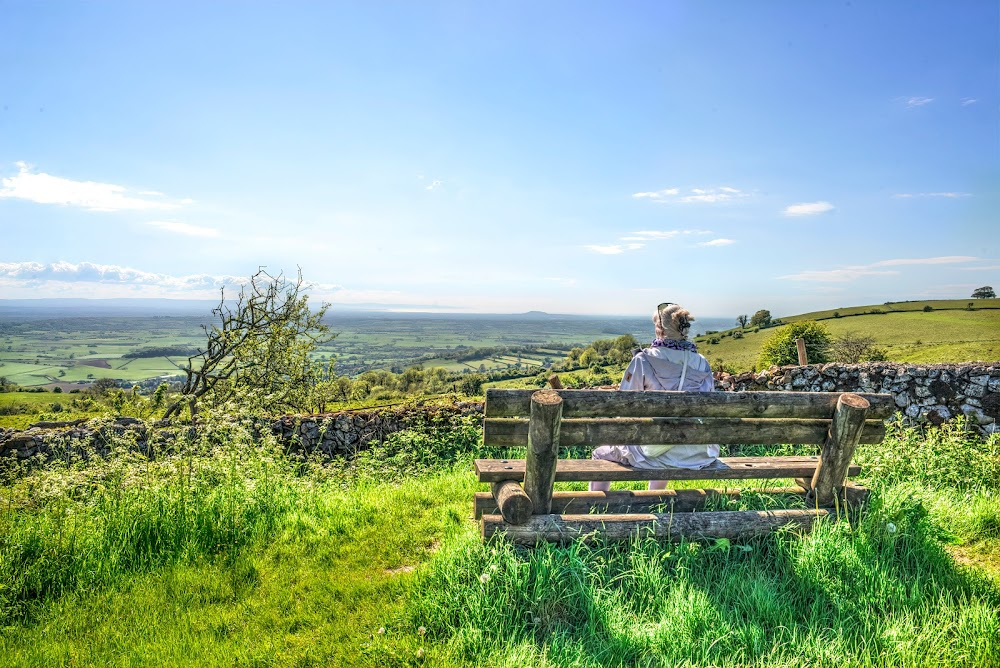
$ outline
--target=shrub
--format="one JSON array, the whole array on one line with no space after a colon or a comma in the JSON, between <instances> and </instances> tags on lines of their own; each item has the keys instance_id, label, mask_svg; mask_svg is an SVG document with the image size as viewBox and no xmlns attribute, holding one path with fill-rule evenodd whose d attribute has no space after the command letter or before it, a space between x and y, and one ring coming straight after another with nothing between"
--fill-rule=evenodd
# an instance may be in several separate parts
<instances>
[{"instance_id":1,"label":"shrub","mask_svg":"<svg viewBox=\"0 0 1000 668\"><path fill-rule=\"evenodd\" d=\"M922 312L930 312L934 310L932 306L930 305L925 305L922 310L924 311Z\"/></svg>"},{"instance_id":2,"label":"shrub","mask_svg":"<svg viewBox=\"0 0 1000 668\"><path fill-rule=\"evenodd\" d=\"M848 363L854 363L876 361L883 361L887 359L887 354L885 350L877 346L874 337L861 335L848 331L834 341L831 347L831 358L836 361Z\"/></svg>"},{"instance_id":3,"label":"shrub","mask_svg":"<svg viewBox=\"0 0 1000 668\"><path fill-rule=\"evenodd\" d=\"M801 338L805 339L806 349L810 363L824 363L829 361L829 351L832 337L825 326L814 321L801 321L783 327L769 338L762 346L758 364L763 368L773 365L798 364L796 339Z\"/></svg>"},{"instance_id":4,"label":"shrub","mask_svg":"<svg viewBox=\"0 0 1000 668\"><path fill-rule=\"evenodd\" d=\"M736 339L740 339L744 338L744 335L742 331L734 331L732 334L732 338Z\"/></svg>"}]
</instances>

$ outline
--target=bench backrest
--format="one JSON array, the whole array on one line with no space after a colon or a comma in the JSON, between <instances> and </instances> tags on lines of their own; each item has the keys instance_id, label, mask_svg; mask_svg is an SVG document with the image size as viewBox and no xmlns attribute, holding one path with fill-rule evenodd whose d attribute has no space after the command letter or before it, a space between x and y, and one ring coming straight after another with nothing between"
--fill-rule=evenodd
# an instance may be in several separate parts
<instances>
[{"instance_id":1,"label":"bench backrest","mask_svg":"<svg viewBox=\"0 0 1000 668\"><path fill-rule=\"evenodd\" d=\"M822 444L827 436L840 393L792 392L713 392L557 390L563 401L559 446L597 446L607 444L632 444L636 445L716 443L721 444ZM531 390L491 389L486 391L484 444L496 446L527 446ZM896 409L891 394L860 394L870 405L860 443L879 443L885 436L884 420Z\"/></svg>"}]
</instances>

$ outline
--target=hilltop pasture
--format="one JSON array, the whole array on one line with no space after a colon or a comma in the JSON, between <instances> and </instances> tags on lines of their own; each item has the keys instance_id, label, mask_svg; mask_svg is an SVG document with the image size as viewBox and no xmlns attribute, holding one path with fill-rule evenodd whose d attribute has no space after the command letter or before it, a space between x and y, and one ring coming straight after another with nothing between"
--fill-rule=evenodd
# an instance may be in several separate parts
<instances>
[{"instance_id":1,"label":"hilltop pasture","mask_svg":"<svg viewBox=\"0 0 1000 668\"><path fill-rule=\"evenodd\" d=\"M782 323L810 320L820 321L835 338L849 333L873 337L879 347L884 348L890 361L914 363L938 363L1000 360L1000 300L973 300L973 310L968 309L969 300L906 302L822 311L780 318ZM757 370L759 352L763 343L777 331L778 326L758 330L736 328L695 337L699 350L716 366L723 365L736 371ZM733 338L731 334L740 330L743 338Z\"/></svg>"}]
</instances>

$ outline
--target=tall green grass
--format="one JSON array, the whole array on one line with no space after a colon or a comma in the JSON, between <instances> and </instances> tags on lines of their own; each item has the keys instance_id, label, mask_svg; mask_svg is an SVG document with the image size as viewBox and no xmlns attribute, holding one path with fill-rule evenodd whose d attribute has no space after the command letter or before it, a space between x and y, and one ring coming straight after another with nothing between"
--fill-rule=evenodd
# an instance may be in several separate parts
<instances>
[{"instance_id":1,"label":"tall green grass","mask_svg":"<svg viewBox=\"0 0 1000 668\"><path fill-rule=\"evenodd\" d=\"M236 665L799 666L1000 666L1000 578L956 562L950 552L965 547L987 555L998 553L1000 439L972 436L958 424L922 431L893 427L885 443L858 451L874 492L866 513L818 527L807 537L788 532L757 540L661 544L647 539L621 545L522 548L481 543L471 517L472 457L483 453L476 419L427 421L348 461L331 464L287 456L272 439L255 434L252 421L210 415L198 437L155 462L135 455L122 442L107 460L66 460L0 485L0 665ZM738 507L763 507L774 499L745 494Z\"/></svg>"},{"instance_id":2,"label":"tall green grass","mask_svg":"<svg viewBox=\"0 0 1000 668\"><path fill-rule=\"evenodd\" d=\"M907 665L1000 666L1000 587L981 571L957 566L948 551L949 544L996 540L1000 521L1000 438L984 439L965 431L961 422L925 431L893 427L883 444L863 447L857 458L867 469L875 493L861 517L821 524L807 537L789 532L740 543L725 541L671 545L637 539L629 544L518 549L504 544L482 544L473 536L453 544L424 571L409 624L424 624L446 658L473 666L479 657L491 657L490 665L645 666L896 666ZM750 496L740 506L759 506L760 500Z\"/></svg>"}]
</instances>

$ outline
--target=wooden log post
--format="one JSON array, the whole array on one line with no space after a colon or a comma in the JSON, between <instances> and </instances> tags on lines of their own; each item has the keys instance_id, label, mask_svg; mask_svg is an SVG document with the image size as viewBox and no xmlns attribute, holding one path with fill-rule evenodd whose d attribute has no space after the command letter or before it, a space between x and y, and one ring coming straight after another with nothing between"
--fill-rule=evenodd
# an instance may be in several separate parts
<instances>
[{"instance_id":1,"label":"wooden log post","mask_svg":"<svg viewBox=\"0 0 1000 668\"><path fill-rule=\"evenodd\" d=\"M798 358L798 363L800 366L804 366L808 364L808 360L804 338L797 338L795 342L796 343Z\"/></svg>"},{"instance_id":2,"label":"wooden log post","mask_svg":"<svg viewBox=\"0 0 1000 668\"><path fill-rule=\"evenodd\" d=\"M532 516L532 502L519 483L515 481L508 480L491 483L491 492L501 515L506 522L516 525L524 524Z\"/></svg>"},{"instance_id":3,"label":"wooden log post","mask_svg":"<svg viewBox=\"0 0 1000 668\"><path fill-rule=\"evenodd\" d=\"M545 541L563 544L578 540L586 542L603 541L611 542L632 540L636 537L652 537L670 540L715 538L744 539L766 535L780 528L789 527L809 531L817 520L824 518L837 518L832 508L759 511L721 511L686 513L534 515L523 525L506 525L498 515L483 515L480 524L482 539L488 540L494 537L529 546Z\"/></svg>"},{"instance_id":4,"label":"wooden log post","mask_svg":"<svg viewBox=\"0 0 1000 668\"><path fill-rule=\"evenodd\" d=\"M538 390L531 395L527 454L525 466L524 490L531 501L534 515L551 513L552 494L556 471L562 410L562 399L555 390Z\"/></svg>"},{"instance_id":5,"label":"wooden log post","mask_svg":"<svg viewBox=\"0 0 1000 668\"><path fill-rule=\"evenodd\" d=\"M563 388L560 378L557 374L553 374L548 378L548 382L552 389L558 390Z\"/></svg>"},{"instance_id":6,"label":"wooden log post","mask_svg":"<svg viewBox=\"0 0 1000 668\"><path fill-rule=\"evenodd\" d=\"M869 401L853 393L845 393L840 395L831 425L829 434L824 444L820 458L811 483L810 499L819 506L827 506L833 504L836 496L843 487L854 452L861 437L869 407Z\"/></svg>"}]
</instances>

